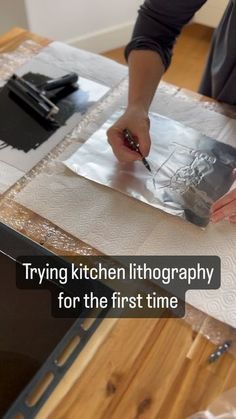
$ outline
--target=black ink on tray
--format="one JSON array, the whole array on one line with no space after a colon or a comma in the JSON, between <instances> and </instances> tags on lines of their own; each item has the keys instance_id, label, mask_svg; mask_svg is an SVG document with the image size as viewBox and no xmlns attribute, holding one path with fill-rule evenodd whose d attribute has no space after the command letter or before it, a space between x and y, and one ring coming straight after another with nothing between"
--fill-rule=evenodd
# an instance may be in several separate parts
<instances>
[{"instance_id":1,"label":"black ink on tray","mask_svg":"<svg viewBox=\"0 0 236 419\"><path fill-rule=\"evenodd\" d=\"M6 85L0 89L0 113L1 117L0 126L0 150L9 147L27 152L36 149L50 138L60 127L64 125L71 116L75 113L79 113L84 114L93 103L89 101L89 93L77 88L71 87L61 88L47 94L49 98L60 110L56 118L57 124L54 125L44 120L27 105L14 95L10 93ZM24 75L24 78L39 87L51 79L44 75L30 72Z\"/></svg>"}]
</instances>

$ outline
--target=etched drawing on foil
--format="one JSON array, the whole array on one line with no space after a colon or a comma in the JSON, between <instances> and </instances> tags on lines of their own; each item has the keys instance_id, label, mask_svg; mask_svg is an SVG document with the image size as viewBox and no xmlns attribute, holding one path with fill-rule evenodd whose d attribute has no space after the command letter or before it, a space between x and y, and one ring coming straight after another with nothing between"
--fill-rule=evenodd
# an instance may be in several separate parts
<instances>
[{"instance_id":1,"label":"etched drawing on foil","mask_svg":"<svg viewBox=\"0 0 236 419\"><path fill-rule=\"evenodd\" d=\"M174 149L167 158L163 165L156 170L153 175L154 182L155 186L158 185L158 176L162 169L167 166L168 163L173 156L181 156L181 154L189 159L188 163L183 166L179 167L176 171L170 174L170 178L165 186L158 186L159 189L166 187L170 189L175 190L182 194L186 192L189 187L197 187L204 177L213 170L213 166L216 161L216 157L207 153L202 150L195 150L186 146L176 143L172 143ZM182 160L179 158L178 163Z\"/></svg>"},{"instance_id":2,"label":"etched drawing on foil","mask_svg":"<svg viewBox=\"0 0 236 419\"><path fill-rule=\"evenodd\" d=\"M80 149L64 162L66 166L78 174L84 177L117 190L170 214L179 216L199 226L206 226L209 221L209 214L212 203L227 192L233 184L233 171L236 167L236 149L205 136L196 131L177 122L154 113L150 114L152 146L148 160L151 167L151 173L144 167L140 161L124 164L119 163L114 156L106 138L106 131L120 115L122 111L118 111L96 132L92 136Z\"/></svg>"},{"instance_id":3,"label":"etched drawing on foil","mask_svg":"<svg viewBox=\"0 0 236 419\"><path fill-rule=\"evenodd\" d=\"M214 172L214 165L216 162L216 157L210 153L200 149L195 149L172 141L169 148L169 154L160 167L156 168L154 163L152 163L152 179L147 181L147 188L157 197L164 196L163 192L168 193L176 204L176 209L185 208L186 204L190 208L186 208L187 214L194 217L194 214L202 218L208 217L209 211L213 201L210 195L199 187L201 183L210 173ZM194 218L196 220L195 224L203 224L202 220L198 220Z\"/></svg>"}]
</instances>

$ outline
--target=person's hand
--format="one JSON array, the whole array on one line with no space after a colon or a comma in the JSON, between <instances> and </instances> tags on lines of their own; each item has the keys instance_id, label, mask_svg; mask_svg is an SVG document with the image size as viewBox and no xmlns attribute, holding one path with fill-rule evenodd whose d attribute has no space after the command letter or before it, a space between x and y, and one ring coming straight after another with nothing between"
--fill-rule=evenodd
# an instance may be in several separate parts
<instances>
[{"instance_id":1,"label":"person's hand","mask_svg":"<svg viewBox=\"0 0 236 419\"><path fill-rule=\"evenodd\" d=\"M216 223L224 219L228 219L231 223L232 222L236 223L236 188L233 189L233 190L226 194L212 205L211 212L211 221L215 223ZM236 180L236 171L235 169L233 175Z\"/></svg>"},{"instance_id":2,"label":"person's hand","mask_svg":"<svg viewBox=\"0 0 236 419\"><path fill-rule=\"evenodd\" d=\"M123 130L128 129L139 144L141 152L144 158L149 154L151 142L150 137L149 131L150 127L150 123L148 113L140 107L136 106L130 106L114 125L107 131L108 141L112 148L113 152L117 158L121 162L129 162L142 159L139 153L130 149L126 144L124 139Z\"/></svg>"}]
</instances>

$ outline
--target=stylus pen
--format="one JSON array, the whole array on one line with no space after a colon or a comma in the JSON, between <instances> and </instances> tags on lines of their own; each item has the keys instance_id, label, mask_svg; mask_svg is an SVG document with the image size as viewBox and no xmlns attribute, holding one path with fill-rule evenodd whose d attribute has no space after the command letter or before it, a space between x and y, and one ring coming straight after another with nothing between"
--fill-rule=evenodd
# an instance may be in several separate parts
<instances>
[{"instance_id":1,"label":"stylus pen","mask_svg":"<svg viewBox=\"0 0 236 419\"><path fill-rule=\"evenodd\" d=\"M151 172L151 170L150 166L148 162L142 154L140 150L140 146L139 145L134 139L132 135L128 129L124 129L123 131L124 137L127 142L132 150L138 152L142 158L142 161L145 167Z\"/></svg>"}]
</instances>

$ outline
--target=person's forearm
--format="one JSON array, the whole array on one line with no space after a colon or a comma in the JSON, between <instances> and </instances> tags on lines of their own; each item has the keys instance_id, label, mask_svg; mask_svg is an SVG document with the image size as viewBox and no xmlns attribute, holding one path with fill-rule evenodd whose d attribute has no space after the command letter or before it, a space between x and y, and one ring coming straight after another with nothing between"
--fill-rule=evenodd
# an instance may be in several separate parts
<instances>
[{"instance_id":1,"label":"person's forearm","mask_svg":"<svg viewBox=\"0 0 236 419\"><path fill-rule=\"evenodd\" d=\"M129 87L128 106L139 106L148 112L150 106L154 95L158 85L164 72L164 66L162 62L161 58L157 52L149 50L133 50L130 54L128 59L129 69Z\"/></svg>"}]
</instances>

